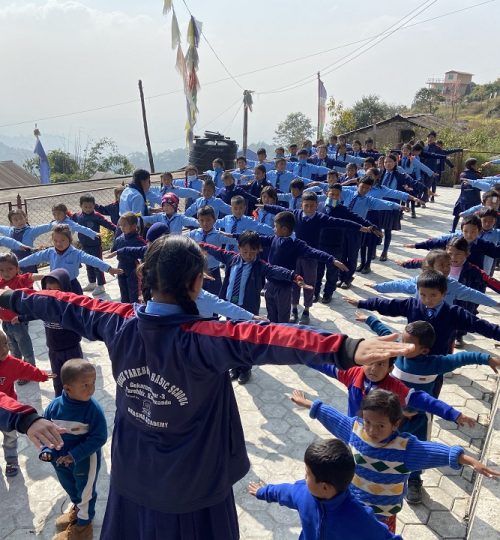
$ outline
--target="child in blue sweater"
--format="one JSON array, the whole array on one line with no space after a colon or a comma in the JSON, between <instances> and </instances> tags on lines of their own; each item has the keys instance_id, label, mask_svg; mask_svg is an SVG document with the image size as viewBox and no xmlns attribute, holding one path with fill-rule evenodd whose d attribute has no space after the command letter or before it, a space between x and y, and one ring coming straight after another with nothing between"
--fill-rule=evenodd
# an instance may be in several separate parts
<instances>
[{"instance_id":1,"label":"child in blue sweater","mask_svg":"<svg viewBox=\"0 0 500 540\"><path fill-rule=\"evenodd\" d=\"M72 236L70 227L67 225L56 225L53 230L52 235L54 246L35 253L19 261L19 266L22 268L43 262L49 262L51 272L57 268L64 268L68 271L71 281L71 291L77 294L82 294L82 289L78 280L79 268L82 263L93 266L112 275L117 275L122 273L123 271L117 268L113 268L102 260L88 254L72 246Z\"/></svg>"},{"instance_id":2,"label":"child in blue sweater","mask_svg":"<svg viewBox=\"0 0 500 540\"><path fill-rule=\"evenodd\" d=\"M351 485L351 492L358 500L371 507L379 520L387 524L390 530L395 532L396 514L401 511L408 477L413 470L447 466L458 469L463 465L469 465L477 472L488 477L500 476L500 472L490 469L474 458L464 454L464 448L460 446L448 446L441 443L420 441L417 437L408 433L400 433L399 427L403 419L403 413L398 396L385 390L378 389L369 393L362 401L359 416L352 418L344 415L334 408L325 404L319 400L313 402L305 398L304 392L295 390L292 395L292 401L302 407L310 409L310 417L318 419L325 428L338 438L348 444L353 452L355 463L355 473Z\"/></svg>"},{"instance_id":3,"label":"child in blue sweater","mask_svg":"<svg viewBox=\"0 0 500 540\"><path fill-rule=\"evenodd\" d=\"M412 354L398 357L395 362L395 366L392 375L414 391L434 394L440 383L441 376L465 365L489 365L496 374L500 365L500 360L487 353L471 352L464 352L446 355L430 355L429 352L435 340L435 332L431 325L424 321L416 321L407 325L402 335L402 342L415 344L415 350ZM400 430L414 435L419 439L424 441L429 439L430 428L429 415L421 410L406 418L402 424ZM406 498L410 504L419 504L422 499L422 489L421 470L410 473ZM360 312L356 312L356 320L364 322L379 336L388 335L392 333L389 327L373 316L368 317Z\"/></svg>"},{"instance_id":4,"label":"child in blue sweater","mask_svg":"<svg viewBox=\"0 0 500 540\"><path fill-rule=\"evenodd\" d=\"M44 447L40 454L40 460L52 463L61 484L73 503L70 509L56 520L56 528L61 531L53 540L67 540L73 538L88 540L93 538L92 525L97 497L96 486L101 460L101 449L107 439L107 427L104 414L100 406L92 397L95 391L96 372L94 366L85 360L75 359L66 362L61 371L61 377L64 389L63 394L51 402L45 411L44 417L67 430L62 436L65 445L60 450Z\"/></svg>"},{"instance_id":5,"label":"child in blue sweater","mask_svg":"<svg viewBox=\"0 0 500 540\"><path fill-rule=\"evenodd\" d=\"M356 500L349 491L349 485L354 475L355 465L352 453L346 444L336 439L314 441L307 447L304 457L306 472L305 479L291 484L265 485L253 482L249 483L249 493L258 499L276 503L298 511L302 527L299 540L359 540L366 537L371 540L392 539L402 539L395 535L373 517L373 511Z\"/></svg>"}]
</instances>

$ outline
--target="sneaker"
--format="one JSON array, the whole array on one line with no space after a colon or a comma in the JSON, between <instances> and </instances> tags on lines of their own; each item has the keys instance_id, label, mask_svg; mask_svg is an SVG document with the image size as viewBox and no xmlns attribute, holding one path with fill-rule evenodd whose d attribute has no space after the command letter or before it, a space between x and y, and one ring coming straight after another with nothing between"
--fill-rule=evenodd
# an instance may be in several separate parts
<instances>
[{"instance_id":1,"label":"sneaker","mask_svg":"<svg viewBox=\"0 0 500 540\"><path fill-rule=\"evenodd\" d=\"M84 293L85 292L89 292L93 291L96 287L96 283L89 283L82 289Z\"/></svg>"},{"instance_id":2,"label":"sneaker","mask_svg":"<svg viewBox=\"0 0 500 540\"><path fill-rule=\"evenodd\" d=\"M324 304L330 304L330 303L332 300L332 295L324 295L321 300L321 303Z\"/></svg>"},{"instance_id":3,"label":"sneaker","mask_svg":"<svg viewBox=\"0 0 500 540\"><path fill-rule=\"evenodd\" d=\"M305 325L309 325L310 323L310 316L309 311L304 310L300 318L299 324Z\"/></svg>"},{"instance_id":4,"label":"sneaker","mask_svg":"<svg viewBox=\"0 0 500 540\"><path fill-rule=\"evenodd\" d=\"M77 520L78 509L76 505L72 505L69 510L57 518L55 522L56 529L59 531L62 531L66 529L71 525L76 524Z\"/></svg>"},{"instance_id":5,"label":"sneaker","mask_svg":"<svg viewBox=\"0 0 500 540\"><path fill-rule=\"evenodd\" d=\"M356 272L362 272L363 270L365 265L363 264L359 264L356 268Z\"/></svg>"},{"instance_id":6,"label":"sneaker","mask_svg":"<svg viewBox=\"0 0 500 540\"><path fill-rule=\"evenodd\" d=\"M241 371L238 378L238 382L240 385L244 385L250 380L251 376L251 369L248 370L242 371Z\"/></svg>"},{"instance_id":7,"label":"sneaker","mask_svg":"<svg viewBox=\"0 0 500 540\"><path fill-rule=\"evenodd\" d=\"M362 274L367 274L371 273L371 269L370 265L365 266L362 270L361 273Z\"/></svg>"},{"instance_id":8,"label":"sneaker","mask_svg":"<svg viewBox=\"0 0 500 540\"><path fill-rule=\"evenodd\" d=\"M422 481L417 479L415 480L410 479L408 482L407 492L405 497L406 501L410 504L420 504L422 501Z\"/></svg>"},{"instance_id":9,"label":"sneaker","mask_svg":"<svg viewBox=\"0 0 500 540\"><path fill-rule=\"evenodd\" d=\"M352 281L347 281L349 282L344 282L341 284L341 288L344 289L349 289L351 287Z\"/></svg>"},{"instance_id":10,"label":"sneaker","mask_svg":"<svg viewBox=\"0 0 500 540\"><path fill-rule=\"evenodd\" d=\"M29 383L31 381L21 379L17 381L18 385L23 386Z\"/></svg>"},{"instance_id":11,"label":"sneaker","mask_svg":"<svg viewBox=\"0 0 500 540\"><path fill-rule=\"evenodd\" d=\"M13 477L17 475L19 471L19 467L18 464L7 464L5 469L5 473L6 477Z\"/></svg>"},{"instance_id":12,"label":"sneaker","mask_svg":"<svg viewBox=\"0 0 500 540\"><path fill-rule=\"evenodd\" d=\"M98 286L96 286L92 293L93 296L98 296L106 293L104 286L100 285Z\"/></svg>"},{"instance_id":13,"label":"sneaker","mask_svg":"<svg viewBox=\"0 0 500 540\"><path fill-rule=\"evenodd\" d=\"M229 370L230 379L233 381L237 380L240 374L240 370L235 368Z\"/></svg>"},{"instance_id":14,"label":"sneaker","mask_svg":"<svg viewBox=\"0 0 500 540\"><path fill-rule=\"evenodd\" d=\"M93 540L93 530L92 523L89 523L86 525L71 524L63 531L54 536L53 540Z\"/></svg>"},{"instance_id":15,"label":"sneaker","mask_svg":"<svg viewBox=\"0 0 500 540\"><path fill-rule=\"evenodd\" d=\"M292 310L291 316L289 322L294 324L298 324L299 321L298 312L297 310Z\"/></svg>"}]
</instances>

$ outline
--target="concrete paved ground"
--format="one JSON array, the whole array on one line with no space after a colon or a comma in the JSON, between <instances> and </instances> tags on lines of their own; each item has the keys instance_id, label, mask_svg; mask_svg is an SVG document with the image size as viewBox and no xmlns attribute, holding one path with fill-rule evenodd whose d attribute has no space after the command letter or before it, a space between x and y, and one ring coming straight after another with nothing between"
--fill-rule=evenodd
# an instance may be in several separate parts
<instances>
[{"instance_id":1,"label":"concrete paved ground","mask_svg":"<svg viewBox=\"0 0 500 540\"><path fill-rule=\"evenodd\" d=\"M299 410L288 399L293 388L301 388L312 398L318 397L346 412L346 394L341 385L325 376L305 367L266 367L254 369L252 380L248 385L235 387L252 467L248 475L234 487L240 521L241 538L249 540L286 540L298 537L300 526L297 514L285 508L256 500L246 493L248 481L259 479L268 483L290 482L303 477L304 467L302 459L305 448L317 436L329 436L317 422L310 421L305 411ZM8 479L0 472L0 539L17 540L31 538L50 539L54 533L54 520L67 505L67 498L57 481L51 466L38 461L36 451L22 435L20 441L20 459L22 471L15 479ZM395 265L393 260L416 256L418 252L404 249L401 244L448 231L450 224L450 209L457 195L457 190L442 189L436 203L419 212L416 220L404 219L402 231L395 233L389 261L383 264L375 262L372 275L366 277L357 275L351 291L336 293L331 306L315 304L312 310L312 323L330 330L344 332L351 336L371 336L368 328L354 321L354 309L342 300L343 295L364 298L373 293L365 283L414 275L416 271L406 271ZM398 530L407 539L457 539L465 537L468 509L473 477L471 469L455 471L449 468L426 472L424 476L425 495L424 504L412 507L405 504L398 521ZM439 419L434 421L433 438L449 444L464 444L468 453L479 456L489 421L490 405L497 383L493 373L488 367L466 367L446 377L442 398L479 421L474 428L463 428ZM106 412L110 434L113 425L115 387L106 350L101 343L84 341L83 349L88 359L96 365L98 374L96 396ZM49 402L53 395L50 383L40 384L31 383L18 389L20 399L42 410ZM110 438L104 449L104 457L98 485L99 498L95 523L95 538L97 538L105 507L110 466ZM37 320L31 327L39 367L49 369L43 327ZM494 351L493 341L469 334L466 338L467 350ZM480 315L491 321L499 322L498 310L480 307ZM117 282L112 278L107 286L109 298L118 299ZM381 318L397 330L402 330L405 321L401 318L393 319ZM498 530L490 526L488 540L499 536ZM87 283L82 271L82 284ZM2 470L5 464L0 457Z\"/></svg>"}]
</instances>

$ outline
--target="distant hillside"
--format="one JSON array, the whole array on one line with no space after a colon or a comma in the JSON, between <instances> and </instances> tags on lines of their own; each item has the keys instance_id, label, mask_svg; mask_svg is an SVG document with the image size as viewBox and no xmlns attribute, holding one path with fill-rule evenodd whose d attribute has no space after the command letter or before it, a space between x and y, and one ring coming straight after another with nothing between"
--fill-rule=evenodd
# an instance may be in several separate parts
<instances>
[{"instance_id":1,"label":"distant hillside","mask_svg":"<svg viewBox=\"0 0 500 540\"><path fill-rule=\"evenodd\" d=\"M0 161L6 161L10 160L14 161L17 165L22 165L25 160L29 158L33 157L33 151L23 148L18 148L12 147L0 142Z\"/></svg>"}]
</instances>

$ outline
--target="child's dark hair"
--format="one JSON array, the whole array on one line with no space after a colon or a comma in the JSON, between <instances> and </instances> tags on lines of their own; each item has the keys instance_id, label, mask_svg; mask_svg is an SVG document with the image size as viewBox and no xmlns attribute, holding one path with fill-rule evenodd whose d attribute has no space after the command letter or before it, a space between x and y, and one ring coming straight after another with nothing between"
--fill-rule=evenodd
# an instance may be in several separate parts
<instances>
[{"instance_id":1,"label":"child's dark hair","mask_svg":"<svg viewBox=\"0 0 500 540\"><path fill-rule=\"evenodd\" d=\"M89 193L88 193L81 196L80 195L79 205L82 206L82 204L87 203L91 203L95 205L95 199L93 195Z\"/></svg>"},{"instance_id":2,"label":"child's dark hair","mask_svg":"<svg viewBox=\"0 0 500 540\"><path fill-rule=\"evenodd\" d=\"M477 159L475 158L470 158L465 161L465 168L468 169L474 168L477 164Z\"/></svg>"},{"instance_id":3,"label":"child's dark hair","mask_svg":"<svg viewBox=\"0 0 500 540\"><path fill-rule=\"evenodd\" d=\"M257 155L262 154L266 154L267 156L267 152L265 148L259 148L256 153Z\"/></svg>"},{"instance_id":4,"label":"child's dark hair","mask_svg":"<svg viewBox=\"0 0 500 540\"><path fill-rule=\"evenodd\" d=\"M66 205L62 203L58 203L58 204L53 205L51 210L53 211L51 212L56 212L58 211L63 212L66 214L68 211L68 209Z\"/></svg>"},{"instance_id":5,"label":"child's dark hair","mask_svg":"<svg viewBox=\"0 0 500 540\"><path fill-rule=\"evenodd\" d=\"M48 275L49 276L44 277L42 281L42 289L46 289L48 284L49 285L56 285L58 290L61 290L61 284L59 280L52 276Z\"/></svg>"},{"instance_id":6,"label":"child's dark hair","mask_svg":"<svg viewBox=\"0 0 500 540\"><path fill-rule=\"evenodd\" d=\"M126 187L121 185L114 188L114 193L115 199L119 199L125 188Z\"/></svg>"},{"instance_id":7,"label":"child's dark hair","mask_svg":"<svg viewBox=\"0 0 500 540\"><path fill-rule=\"evenodd\" d=\"M421 144L417 143L412 146L412 151L420 151L420 152L424 150L424 148Z\"/></svg>"},{"instance_id":8,"label":"child's dark hair","mask_svg":"<svg viewBox=\"0 0 500 540\"><path fill-rule=\"evenodd\" d=\"M445 250L439 249L435 249L428 252L422 264L422 270L425 271L429 270L433 270L435 265L438 260L444 258L450 261L450 256Z\"/></svg>"},{"instance_id":9,"label":"child's dark hair","mask_svg":"<svg viewBox=\"0 0 500 540\"><path fill-rule=\"evenodd\" d=\"M274 222L279 225L288 229L290 233L294 231L296 221L293 213L289 211L283 211L278 213L275 217Z\"/></svg>"},{"instance_id":10,"label":"child's dark hair","mask_svg":"<svg viewBox=\"0 0 500 540\"><path fill-rule=\"evenodd\" d=\"M173 174L171 172L167 171L163 172L160 178L163 179L165 177L170 177L168 178L173 179Z\"/></svg>"},{"instance_id":11,"label":"child's dark hair","mask_svg":"<svg viewBox=\"0 0 500 540\"><path fill-rule=\"evenodd\" d=\"M232 174L229 172L224 172L222 176L222 178L223 180L230 179L234 182L234 178Z\"/></svg>"},{"instance_id":12,"label":"child's dark hair","mask_svg":"<svg viewBox=\"0 0 500 540\"><path fill-rule=\"evenodd\" d=\"M327 173L327 180L330 177L336 177L337 179L339 178L339 174L336 170L332 170Z\"/></svg>"},{"instance_id":13,"label":"child's dark hair","mask_svg":"<svg viewBox=\"0 0 500 540\"><path fill-rule=\"evenodd\" d=\"M261 194L261 198L263 194L265 194L272 199L277 202L277 194L276 189L272 186L266 186L262 189Z\"/></svg>"},{"instance_id":14,"label":"child's dark hair","mask_svg":"<svg viewBox=\"0 0 500 540\"><path fill-rule=\"evenodd\" d=\"M447 289L447 278L442 273L432 270L426 270L419 275L417 279L417 289L425 288L430 289L435 289L439 290L442 294L446 293Z\"/></svg>"},{"instance_id":15,"label":"child's dark hair","mask_svg":"<svg viewBox=\"0 0 500 540\"><path fill-rule=\"evenodd\" d=\"M382 389L375 389L367 394L362 400L360 408L360 417L362 413L367 410L379 412L388 417L392 425L398 424L403 419L403 412L399 397L393 393Z\"/></svg>"},{"instance_id":16,"label":"child's dark hair","mask_svg":"<svg viewBox=\"0 0 500 540\"><path fill-rule=\"evenodd\" d=\"M368 138L364 140L365 144L365 145L371 143L375 142L374 141L372 138Z\"/></svg>"},{"instance_id":17,"label":"child's dark hair","mask_svg":"<svg viewBox=\"0 0 500 540\"><path fill-rule=\"evenodd\" d=\"M27 219L27 215L25 211L23 209L19 208L14 208L8 212L8 216L7 216L10 223L12 224L12 216L15 215L21 215L25 217L25 219Z\"/></svg>"},{"instance_id":18,"label":"child's dark hair","mask_svg":"<svg viewBox=\"0 0 500 540\"><path fill-rule=\"evenodd\" d=\"M482 208L478 213L478 217L480 218L491 217L496 219L498 216L498 212L495 210L491 208Z\"/></svg>"},{"instance_id":19,"label":"child's dark hair","mask_svg":"<svg viewBox=\"0 0 500 540\"><path fill-rule=\"evenodd\" d=\"M71 230L69 226L64 224L57 224L52 230L52 238L55 234L59 234L65 236L70 242L71 244L72 240L72 234Z\"/></svg>"},{"instance_id":20,"label":"child's dark hair","mask_svg":"<svg viewBox=\"0 0 500 540\"><path fill-rule=\"evenodd\" d=\"M307 201L318 202L318 197L315 192L309 191L305 192L304 192L302 196L302 201Z\"/></svg>"},{"instance_id":21,"label":"child's dark hair","mask_svg":"<svg viewBox=\"0 0 500 540\"><path fill-rule=\"evenodd\" d=\"M225 164L223 160L220 158L215 158L213 161L213 163L215 163L219 165L224 169L225 168Z\"/></svg>"},{"instance_id":22,"label":"child's dark hair","mask_svg":"<svg viewBox=\"0 0 500 540\"><path fill-rule=\"evenodd\" d=\"M323 482L332 485L338 493L347 490L353 478L355 469L355 464L353 456L348 446L343 442L337 439L316 440L308 446L304 455L304 462L314 476L316 482Z\"/></svg>"},{"instance_id":23,"label":"child's dark hair","mask_svg":"<svg viewBox=\"0 0 500 540\"><path fill-rule=\"evenodd\" d=\"M275 150L276 154L278 152L284 153L285 152L285 148L281 146L279 148L278 146Z\"/></svg>"},{"instance_id":24,"label":"child's dark hair","mask_svg":"<svg viewBox=\"0 0 500 540\"><path fill-rule=\"evenodd\" d=\"M14 253L10 252L6 252L8 253L4 253L0 254L0 263L6 263L16 267L20 266L19 265L17 256Z\"/></svg>"},{"instance_id":25,"label":"child's dark hair","mask_svg":"<svg viewBox=\"0 0 500 540\"><path fill-rule=\"evenodd\" d=\"M96 371L94 366L86 360L80 358L76 358L67 360L63 365L60 372L61 381L63 385L69 385L73 384L79 380L81 376Z\"/></svg>"},{"instance_id":26,"label":"child's dark hair","mask_svg":"<svg viewBox=\"0 0 500 540\"><path fill-rule=\"evenodd\" d=\"M470 250L469 245L466 239L462 236L455 236L457 237L452 237L447 243L447 247L452 247L456 249L465 253L469 253Z\"/></svg>"},{"instance_id":27,"label":"child's dark hair","mask_svg":"<svg viewBox=\"0 0 500 540\"><path fill-rule=\"evenodd\" d=\"M397 165L398 163L398 159L397 155L390 153L385 156L385 158L389 158L392 161Z\"/></svg>"},{"instance_id":28,"label":"child's dark hair","mask_svg":"<svg viewBox=\"0 0 500 540\"><path fill-rule=\"evenodd\" d=\"M246 201L244 197L240 195L236 195L231 198L231 205L245 205L246 207Z\"/></svg>"},{"instance_id":29,"label":"child's dark hair","mask_svg":"<svg viewBox=\"0 0 500 540\"><path fill-rule=\"evenodd\" d=\"M261 250L261 241L259 235L254 231L244 231L238 238L238 246L240 247L247 246L252 249L256 249Z\"/></svg>"},{"instance_id":30,"label":"child's dark hair","mask_svg":"<svg viewBox=\"0 0 500 540\"><path fill-rule=\"evenodd\" d=\"M461 228L462 230L465 225L472 225L477 227L480 232L482 228L482 225L479 217L475 215L469 215L464 217L463 218L461 224Z\"/></svg>"},{"instance_id":31,"label":"child's dark hair","mask_svg":"<svg viewBox=\"0 0 500 540\"><path fill-rule=\"evenodd\" d=\"M406 325L405 332L410 335L417 338L419 343L421 347L431 349L435 343L436 337L435 331L433 327L429 322L425 321L415 321Z\"/></svg>"},{"instance_id":32,"label":"child's dark hair","mask_svg":"<svg viewBox=\"0 0 500 540\"><path fill-rule=\"evenodd\" d=\"M483 192L482 199L483 204L485 204L488 199L498 198L499 196L498 192L493 190L489 190L484 193Z\"/></svg>"},{"instance_id":33,"label":"child's dark hair","mask_svg":"<svg viewBox=\"0 0 500 540\"><path fill-rule=\"evenodd\" d=\"M337 183L329 186L327 191L336 190L340 192L342 192L342 185L339 183Z\"/></svg>"},{"instance_id":34,"label":"child's dark hair","mask_svg":"<svg viewBox=\"0 0 500 540\"><path fill-rule=\"evenodd\" d=\"M264 177L265 180L266 176L266 167L263 165L259 165L255 167L254 171L259 171L263 173Z\"/></svg>"},{"instance_id":35,"label":"child's dark hair","mask_svg":"<svg viewBox=\"0 0 500 540\"><path fill-rule=\"evenodd\" d=\"M197 176L198 174L198 170L196 166L192 164L188 164L185 168L185 172L186 178L188 175L188 171L193 171Z\"/></svg>"},{"instance_id":36,"label":"child's dark hair","mask_svg":"<svg viewBox=\"0 0 500 540\"><path fill-rule=\"evenodd\" d=\"M120 216L120 220L122 220L128 224L129 225L133 226L133 225L137 226L138 224L138 217L134 212L128 211L130 212L126 212Z\"/></svg>"},{"instance_id":37,"label":"child's dark hair","mask_svg":"<svg viewBox=\"0 0 500 540\"><path fill-rule=\"evenodd\" d=\"M241 160L243 160L246 164L247 162L247 160L245 156L238 156L236 160L237 162Z\"/></svg>"},{"instance_id":38,"label":"child's dark hair","mask_svg":"<svg viewBox=\"0 0 500 540\"><path fill-rule=\"evenodd\" d=\"M152 291L172 295L184 311L189 314L198 315L198 309L196 303L189 295L189 290L196 278L205 271L206 260L199 246L191 239L185 236L177 235L161 236L149 245L145 255L144 263L139 266L139 272L142 278L143 297L146 301L151 299Z\"/></svg>"},{"instance_id":39,"label":"child's dark hair","mask_svg":"<svg viewBox=\"0 0 500 540\"><path fill-rule=\"evenodd\" d=\"M144 169L136 169L133 174L133 182L134 184L138 184L142 181L144 181L150 179L150 172Z\"/></svg>"},{"instance_id":40,"label":"child's dark hair","mask_svg":"<svg viewBox=\"0 0 500 540\"><path fill-rule=\"evenodd\" d=\"M204 187L207 188L207 187L212 189L212 190L215 194L216 185L215 187L215 182L210 178L204 181Z\"/></svg>"},{"instance_id":41,"label":"child's dark hair","mask_svg":"<svg viewBox=\"0 0 500 540\"><path fill-rule=\"evenodd\" d=\"M293 188L300 189L298 190L303 191L305 187L304 181L300 179L296 178L290 182L290 189Z\"/></svg>"},{"instance_id":42,"label":"child's dark hair","mask_svg":"<svg viewBox=\"0 0 500 540\"><path fill-rule=\"evenodd\" d=\"M364 159L364 164L370 164L373 168L376 164L376 162L374 158L372 157L368 157Z\"/></svg>"},{"instance_id":43,"label":"child's dark hair","mask_svg":"<svg viewBox=\"0 0 500 540\"><path fill-rule=\"evenodd\" d=\"M208 216L212 218L215 222L216 218L214 208L208 205L198 209L197 214L197 218L199 218L203 216Z\"/></svg>"},{"instance_id":44,"label":"child's dark hair","mask_svg":"<svg viewBox=\"0 0 500 540\"><path fill-rule=\"evenodd\" d=\"M375 180L371 177L367 175L366 175L359 178L358 183L360 184L364 184L372 186L374 185Z\"/></svg>"},{"instance_id":45,"label":"child's dark hair","mask_svg":"<svg viewBox=\"0 0 500 540\"><path fill-rule=\"evenodd\" d=\"M275 161L275 165L276 165L281 162L285 162L286 164L286 159L284 158L280 158L282 157L278 158Z\"/></svg>"}]
</instances>

